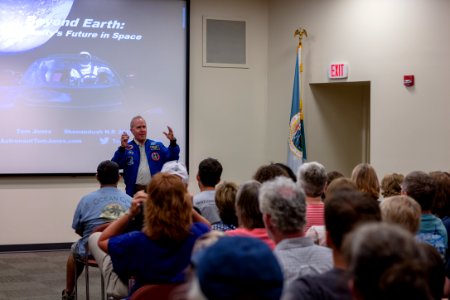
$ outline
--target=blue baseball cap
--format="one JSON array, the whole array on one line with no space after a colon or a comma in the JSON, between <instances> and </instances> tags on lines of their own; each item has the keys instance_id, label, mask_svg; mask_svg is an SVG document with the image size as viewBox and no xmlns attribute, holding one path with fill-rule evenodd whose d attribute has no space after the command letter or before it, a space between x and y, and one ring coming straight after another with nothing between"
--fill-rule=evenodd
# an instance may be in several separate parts
<instances>
[{"instance_id":1,"label":"blue baseball cap","mask_svg":"<svg viewBox=\"0 0 450 300\"><path fill-rule=\"evenodd\" d=\"M235 236L231 237L220 237L213 245L199 251L193 258L192 262L203 294L210 300L241 299L276 300L280 299L282 293L283 283L283 276L281 268L276 258L269 247L263 242L255 238Z\"/></svg>"}]
</instances>

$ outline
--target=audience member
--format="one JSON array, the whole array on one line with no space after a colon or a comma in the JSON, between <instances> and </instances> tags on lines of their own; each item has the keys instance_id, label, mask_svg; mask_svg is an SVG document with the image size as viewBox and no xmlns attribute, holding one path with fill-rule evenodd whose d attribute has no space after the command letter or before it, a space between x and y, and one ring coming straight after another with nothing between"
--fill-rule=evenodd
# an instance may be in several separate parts
<instances>
[{"instance_id":1,"label":"audience member","mask_svg":"<svg viewBox=\"0 0 450 300\"><path fill-rule=\"evenodd\" d=\"M226 235L231 236L245 236L259 239L263 241L272 249L275 247L275 243L270 238L267 233L259 206L259 189L261 185L258 181L252 180L240 185L236 197L236 212L237 214L239 227L235 230L225 231Z\"/></svg>"},{"instance_id":2,"label":"audience member","mask_svg":"<svg viewBox=\"0 0 450 300\"><path fill-rule=\"evenodd\" d=\"M441 219L447 231L447 240L450 240L450 174L446 172L435 171L430 173L430 175L433 179L435 184L436 190L432 208L432 213L437 216ZM445 262L447 262L449 269L450 267L450 253L449 249L447 249Z\"/></svg>"},{"instance_id":3,"label":"audience member","mask_svg":"<svg viewBox=\"0 0 450 300\"><path fill-rule=\"evenodd\" d=\"M193 262L195 273L187 299L192 300L279 300L281 296L283 288L283 274L278 262L274 255L268 246L260 240L252 238L235 236L219 238L216 242L199 253L193 256Z\"/></svg>"},{"instance_id":4,"label":"audience member","mask_svg":"<svg viewBox=\"0 0 450 300\"><path fill-rule=\"evenodd\" d=\"M236 196L238 188L237 183L224 181L216 186L215 201L216 205L218 209L221 221L211 225L211 229L214 230L224 231L233 230L238 227L238 221L236 213Z\"/></svg>"},{"instance_id":5,"label":"audience member","mask_svg":"<svg viewBox=\"0 0 450 300\"><path fill-rule=\"evenodd\" d=\"M292 169L288 165L281 163L273 163L276 165L280 167L286 171L288 174L290 179L291 178L295 183L297 180L297 178L295 174Z\"/></svg>"},{"instance_id":6,"label":"audience member","mask_svg":"<svg viewBox=\"0 0 450 300\"><path fill-rule=\"evenodd\" d=\"M351 300L352 298L347 279L345 275L347 266L342 253L342 243L346 235L359 225L369 222L381 221L381 213L378 203L371 198L365 193L359 191L343 190L334 192L325 203L325 223L327 239L327 243L332 250L334 267L330 270L324 273L317 275L310 275L296 278L291 284L287 286L286 291L283 296L283 300L294 299L304 300L327 299Z\"/></svg>"},{"instance_id":7,"label":"audience member","mask_svg":"<svg viewBox=\"0 0 450 300\"><path fill-rule=\"evenodd\" d=\"M100 189L87 195L82 197L76 208L73 219L72 227L82 238L73 244L67 261L66 272L66 287L62 293L62 299L75 299L74 290L75 282L83 270L84 264L82 261L86 258L86 249L88 238L95 228L108 223L116 219L125 213L129 208L131 204L131 197L118 189L117 186L120 178L119 171L119 167L117 163L108 160L102 162L98 165L96 177L100 185ZM75 266L77 271L75 276Z\"/></svg>"},{"instance_id":8,"label":"audience member","mask_svg":"<svg viewBox=\"0 0 450 300\"><path fill-rule=\"evenodd\" d=\"M186 168L181 162L175 161L169 161L162 166L161 173L173 174L180 178L187 188L189 179L188 173ZM142 209L140 209L137 215L130 219L128 223L127 227L123 232L138 231L142 230L144 221L144 213ZM135 194L135 198L139 199L144 202L148 195L144 191L140 191Z\"/></svg>"},{"instance_id":9,"label":"audience member","mask_svg":"<svg viewBox=\"0 0 450 300\"><path fill-rule=\"evenodd\" d=\"M178 176L186 186L187 188L189 181L189 176L186 168L185 165L178 161L173 160L175 161L170 161L165 163L162 168L161 172L170 174Z\"/></svg>"},{"instance_id":10,"label":"audience member","mask_svg":"<svg viewBox=\"0 0 450 300\"><path fill-rule=\"evenodd\" d=\"M186 280L184 284L179 285L172 291L169 299L173 300L204 299L206 298L195 290L196 295L188 295L193 292L194 292L194 281L197 281L195 277L195 267L193 262L201 255L205 249L209 247L215 243L221 238L225 236L224 232L215 230L211 230L198 238L195 242L192 251L191 262L185 272ZM198 288L198 281L195 287Z\"/></svg>"},{"instance_id":11,"label":"audience member","mask_svg":"<svg viewBox=\"0 0 450 300\"><path fill-rule=\"evenodd\" d=\"M271 180L279 176L282 176L289 177L289 175L288 171L284 168L276 164L271 164L267 165L264 165L258 168L258 169L253 176L253 180L255 180L261 183Z\"/></svg>"},{"instance_id":12,"label":"audience member","mask_svg":"<svg viewBox=\"0 0 450 300\"><path fill-rule=\"evenodd\" d=\"M326 196L324 201L326 202L327 198L330 198L331 195L337 191L342 190L354 190L354 191L358 190L356 183L354 183L351 179L344 177L340 178L337 178L331 182L329 186L327 186L325 194Z\"/></svg>"},{"instance_id":13,"label":"audience member","mask_svg":"<svg viewBox=\"0 0 450 300\"><path fill-rule=\"evenodd\" d=\"M148 193L143 206L144 214L144 226L142 230L121 234L131 218L139 212L139 199L133 199L132 205L128 213L111 224L101 233L93 233L89 239L89 247L99 266L106 283L107 295L124 298L128 293L128 287L126 283L131 276L135 279L135 283L131 288L130 295L143 284L160 283L176 283L185 281L184 272L190 261L191 252L196 239L209 230L209 225L197 222L195 213L192 207L192 203L185 186L178 176L165 173L160 173L153 176L147 189Z\"/></svg>"},{"instance_id":14,"label":"audience member","mask_svg":"<svg viewBox=\"0 0 450 300\"><path fill-rule=\"evenodd\" d=\"M193 199L194 206L200 211L201 215L205 217L211 224L214 224L220 222L219 212L215 202L215 187L220 181L223 168L221 164L217 159L211 158L206 158L200 162L198 169L197 178L200 193L196 194Z\"/></svg>"},{"instance_id":15,"label":"audience member","mask_svg":"<svg viewBox=\"0 0 450 300\"><path fill-rule=\"evenodd\" d=\"M435 185L436 190L432 208L432 212L440 218L444 220L449 220L448 222L450 223L450 173L438 171L430 173Z\"/></svg>"},{"instance_id":16,"label":"audience member","mask_svg":"<svg viewBox=\"0 0 450 300\"><path fill-rule=\"evenodd\" d=\"M444 263L440 255L434 247L428 244L424 243L419 243L418 245L423 253L423 258L426 265L425 269L427 272L426 280L427 278L430 290L434 300L440 300L443 298L448 298L448 295L444 295L446 278L445 274L446 272L445 268Z\"/></svg>"},{"instance_id":17,"label":"audience member","mask_svg":"<svg viewBox=\"0 0 450 300\"><path fill-rule=\"evenodd\" d=\"M416 234L419 228L421 215L421 208L419 204L414 200L410 197L405 195L398 196L394 196L386 198L380 203L380 207L383 221L393 224L397 224L410 232L414 235Z\"/></svg>"},{"instance_id":18,"label":"audience member","mask_svg":"<svg viewBox=\"0 0 450 300\"><path fill-rule=\"evenodd\" d=\"M402 194L401 193L401 184L404 178L403 174L393 173L392 174L388 174L383 177L381 181L381 193L384 198L385 198Z\"/></svg>"},{"instance_id":19,"label":"audience member","mask_svg":"<svg viewBox=\"0 0 450 300\"><path fill-rule=\"evenodd\" d=\"M345 177L341 172L334 170L335 171L331 171L327 172L327 186L335 179Z\"/></svg>"},{"instance_id":20,"label":"audience member","mask_svg":"<svg viewBox=\"0 0 450 300\"><path fill-rule=\"evenodd\" d=\"M433 299L429 283L427 279L429 264L425 262L424 255L413 236L407 231L395 225L383 223L367 224L362 226L346 238L344 245L344 254L349 264L354 298L366 300L380 300L415 299L419 300ZM443 290L443 279L442 281L441 290Z\"/></svg>"},{"instance_id":21,"label":"audience member","mask_svg":"<svg viewBox=\"0 0 450 300\"><path fill-rule=\"evenodd\" d=\"M132 118L130 125L130 130L134 137L129 143L129 136L125 131L121 136L121 144L114 154L112 160L118 163L120 168L123 169L123 175L127 194L133 196L137 191L145 189L153 175L157 174L161 169L164 163L173 160L178 160L180 149L177 143L172 129L168 126L168 132L164 132L164 134L170 142L169 146L165 147L163 143L147 139L147 124L143 117L138 115Z\"/></svg>"},{"instance_id":22,"label":"audience member","mask_svg":"<svg viewBox=\"0 0 450 300\"><path fill-rule=\"evenodd\" d=\"M380 186L378 178L375 170L370 164L366 163L360 163L353 169L351 177L352 181L354 181L357 187L360 191L368 193L372 198L377 201L380 197Z\"/></svg>"},{"instance_id":23,"label":"audience member","mask_svg":"<svg viewBox=\"0 0 450 300\"><path fill-rule=\"evenodd\" d=\"M436 248L443 258L445 258L448 242L447 232L444 225L440 219L433 215L431 211L436 190L433 178L427 173L420 171L415 171L406 175L402 184L402 193L411 197L418 202L421 207L422 212L419 230L416 236L420 240L429 244Z\"/></svg>"},{"instance_id":24,"label":"audience member","mask_svg":"<svg viewBox=\"0 0 450 300\"><path fill-rule=\"evenodd\" d=\"M259 199L261 212L263 213L263 218L268 234L276 244L274 252L280 263L283 271L285 283L288 284L296 277L311 274L320 274L332 268L332 260L331 249L324 247L315 245L311 239L304 236L305 216L306 209L305 194L301 188L288 178L282 177L277 177L276 179L263 183L260 189Z\"/></svg>"},{"instance_id":25,"label":"audience member","mask_svg":"<svg viewBox=\"0 0 450 300\"><path fill-rule=\"evenodd\" d=\"M303 189L306 195L306 219L305 232L312 226L324 226L324 204L321 197L326 187L327 175L324 166L317 162L309 162L301 165L298 170L298 182Z\"/></svg>"},{"instance_id":26,"label":"audience member","mask_svg":"<svg viewBox=\"0 0 450 300\"><path fill-rule=\"evenodd\" d=\"M335 179L346 177L340 172L335 170L333 171L331 171L327 172L327 176L325 192L322 195L322 200L324 200L325 199L326 191L331 182Z\"/></svg>"}]
</instances>

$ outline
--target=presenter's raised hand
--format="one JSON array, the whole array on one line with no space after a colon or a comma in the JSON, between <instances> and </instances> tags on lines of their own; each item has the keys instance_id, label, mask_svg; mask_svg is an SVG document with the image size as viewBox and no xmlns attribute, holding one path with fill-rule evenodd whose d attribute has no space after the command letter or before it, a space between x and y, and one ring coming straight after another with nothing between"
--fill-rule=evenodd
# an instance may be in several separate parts
<instances>
[{"instance_id":1,"label":"presenter's raised hand","mask_svg":"<svg viewBox=\"0 0 450 300\"><path fill-rule=\"evenodd\" d=\"M167 126L168 130L168 132L163 132L166 137L171 141L176 140L176 139L173 132L172 128L169 126Z\"/></svg>"},{"instance_id":2,"label":"presenter's raised hand","mask_svg":"<svg viewBox=\"0 0 450 300\"><path fill-rule=\"evenodd\" d=\"M125 131L124 131L121 136L121 147L126 148L128 144L129 136Z\"/></svg>"}]
</instances>

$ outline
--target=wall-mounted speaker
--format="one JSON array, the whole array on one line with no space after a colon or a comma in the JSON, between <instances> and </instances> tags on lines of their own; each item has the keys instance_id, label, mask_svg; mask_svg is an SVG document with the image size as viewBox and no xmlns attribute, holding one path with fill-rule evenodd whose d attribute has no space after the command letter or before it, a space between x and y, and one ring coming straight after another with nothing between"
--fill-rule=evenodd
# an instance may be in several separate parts
<instances>
[{"instance_id":1,"label":"wall-mounted speaker","mask_svg":"<svg viewBox=\"0 0 450 300\"><path fill-rule=\"evenodd\" d=\"M228 20L213 18L203 17L203 66L210 67L224 67L247 68L246 31L246 22L242 20Z\"/></svg>"}]
</instances>

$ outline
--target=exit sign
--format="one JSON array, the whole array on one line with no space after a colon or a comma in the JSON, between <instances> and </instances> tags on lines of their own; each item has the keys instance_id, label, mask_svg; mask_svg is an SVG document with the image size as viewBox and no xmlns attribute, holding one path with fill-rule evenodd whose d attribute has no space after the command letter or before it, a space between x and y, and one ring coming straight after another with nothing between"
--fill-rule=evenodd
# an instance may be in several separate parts
<instances>
[{"instance_id":1,"label":"exit sign","mask_svg":"<svg viewBox=\"0 0 450 300\"><path fill-rule=\"evenodd\" d=\"M328 78L331 79L337 79L348 78L348 64L344 63L333 63L329 65L328 72Z\"/></svg>"}]
</instances>

